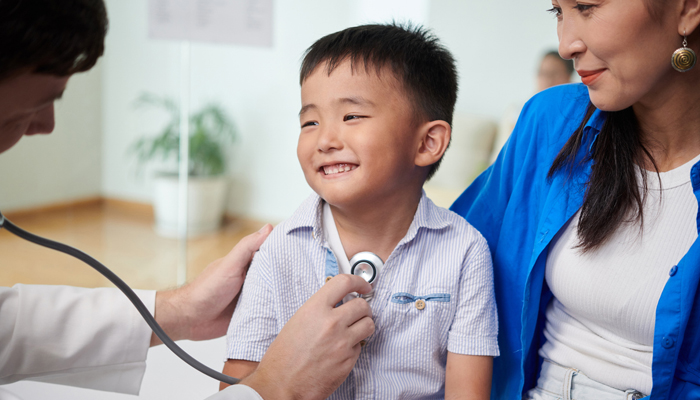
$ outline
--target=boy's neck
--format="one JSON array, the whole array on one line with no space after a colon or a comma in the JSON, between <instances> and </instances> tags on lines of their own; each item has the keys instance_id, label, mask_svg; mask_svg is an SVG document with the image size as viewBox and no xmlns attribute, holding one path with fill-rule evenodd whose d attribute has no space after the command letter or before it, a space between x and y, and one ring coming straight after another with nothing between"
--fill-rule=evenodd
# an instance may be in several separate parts
<instances>
[{"instance_id":1,"label":"boy's neck","mask_svg":"<svg viewBox=\"0 0 700 400\"><path fill-rule=\"evenodd\" d=\"M385 263L397 245L406 234L412 222L421 198L422 191L418 190L411 194L401 194L381 202L375 202L370 205L364 205L353 208L330 206L340 238L348 259L362 251L369 251L378 255Z\"/></svg>"}]
</instances>

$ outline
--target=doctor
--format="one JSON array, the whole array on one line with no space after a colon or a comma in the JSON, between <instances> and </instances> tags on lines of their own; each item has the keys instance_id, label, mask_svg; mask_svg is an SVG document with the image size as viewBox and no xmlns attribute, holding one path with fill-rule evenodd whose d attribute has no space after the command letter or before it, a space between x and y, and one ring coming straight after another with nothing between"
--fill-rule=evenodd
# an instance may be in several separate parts
<instances>
[{"instance_id":1,"label":"doctor","mask_svg":"<svg viewBox=\"0 0 700 400\"><path fill-rule=\"evenodd\" d=\"M60 286L17 285L12 288L0 288L0 384L26 379L134 394L138 393L145 368L147 347L160 344L140 316L117 289L88 289ZM60 97L71 75L91 68L102 54L107 18L103 0L0 0L0 153L9 149L25 135L48 134L54 129L54 101ZM373 333L374 325L367 302L358 300L333 308L345 295L354 291L367 294L371 287L360 277L340 276L328 283L305 304L282 330L253 375L212 397L216 399L250 399L325 398L340 385L352 368L360 352L360 341ZM267 225L259 231L245 238L225 257L212 263L191 283L175 290L155 292L139 291L139 296L155 315L157 321L173 339L205 340L221 336L225 333L250 260L272 229Z\"/></svg>"}]
</instances>

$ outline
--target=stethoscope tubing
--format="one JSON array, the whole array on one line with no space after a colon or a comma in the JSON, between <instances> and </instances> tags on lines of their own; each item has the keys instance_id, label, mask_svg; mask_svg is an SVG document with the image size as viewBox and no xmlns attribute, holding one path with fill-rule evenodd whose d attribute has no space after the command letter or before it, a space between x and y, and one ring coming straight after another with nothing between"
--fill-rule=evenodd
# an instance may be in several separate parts
<instances>
[{"instance_id":1,"label":"stethoscope tubing","mask_svg":"<svg viewBox=\"0 0 700 400\"><path fill-rule=\"evenodd\" d=\"M195 359L187 353L170 338L156 321L154 317L136 294L125 282L109 269L91 256L73 247L32 234L18 227L3 216L0 211L0 229L4 228L9 232L23 239L41 246L58 251L76 258L89 265L104 276L126 295L155 334L163 343L167 347L176 355L185 362L197 370L217 380L231 385L239 383L240 379L234 378L212 369Z\"/></svg>"}]
</instances>

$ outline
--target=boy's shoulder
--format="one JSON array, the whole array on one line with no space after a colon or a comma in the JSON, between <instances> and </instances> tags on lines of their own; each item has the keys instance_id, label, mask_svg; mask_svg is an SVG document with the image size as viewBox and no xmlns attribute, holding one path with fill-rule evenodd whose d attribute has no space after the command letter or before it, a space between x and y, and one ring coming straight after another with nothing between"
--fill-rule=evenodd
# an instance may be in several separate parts
<instances>
[{"instance_id":1,"label":"boy's shoulder","mask_svg":"<svg viewBox=\"0 0 700 400\"><path fill-rule=\"evenodd\" d=\"M440 240L461 243L467 250L475 246L487 246L487 242L478 230L474 227L464 218L458 214L448 209L435 205L424 193L423 197L426 203L423 212L428 215L422 219L433 221L425 226L433 229L440 234ZM415 218L421 218L418 214Z\"/></svg>"},{"instance_id":2,"label":"boy's shoulder","mask_svg":"<svg viewBox=\"0 0 700 400\"><path fill-rule=\"evenodd\" d=\"M291 216L274 227L268 238L261 247L261 252L281 245L288 245L290 240L295 241L306 239L313 240L315 233L321 227L321 212L322 202L320 197L315 192L305 199Z\"/></svg>"}]
</instances>

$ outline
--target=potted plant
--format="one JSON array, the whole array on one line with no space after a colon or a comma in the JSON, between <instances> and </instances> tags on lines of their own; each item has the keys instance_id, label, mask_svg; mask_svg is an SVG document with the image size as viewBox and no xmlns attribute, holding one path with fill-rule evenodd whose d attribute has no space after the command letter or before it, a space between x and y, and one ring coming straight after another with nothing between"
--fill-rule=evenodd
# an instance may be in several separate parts
<instances>
[{"instance_id":1,"label":"potted plant","mask_svg":"<svg viewBox=\"0 0 700 400\"><path fill-rule=\"evenodd\" d=\"M221 223L226 203L227 180L224 174L226 167L226 160L223 150L225 144L235 141L236 131L231 120L222 108L215 104L210 104L191 114L189 120L190 134L189 138L188 217L188 236L196 236L218 229ZM179 128L180 113L178 105L171 99L151 94L144 94L136 100L136 107L160 108L170 116L163 128L154 135L148 135L137 140L129 149L136 157L140 165L159 159L173 164L172 169L155 173L154 192L155 229L161 236L178 237L178 183L179 143L180 139Z\"/></svg>"}]
</instances>

